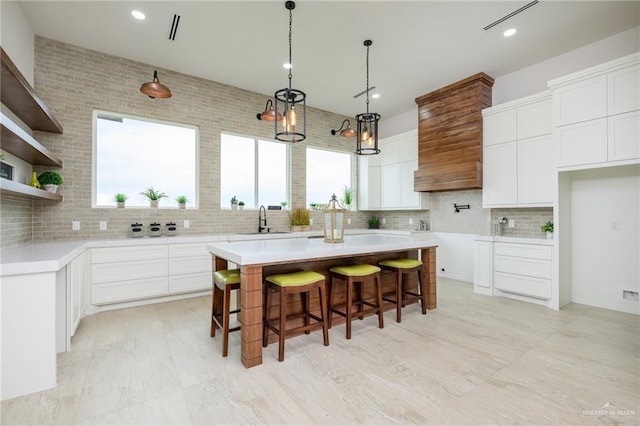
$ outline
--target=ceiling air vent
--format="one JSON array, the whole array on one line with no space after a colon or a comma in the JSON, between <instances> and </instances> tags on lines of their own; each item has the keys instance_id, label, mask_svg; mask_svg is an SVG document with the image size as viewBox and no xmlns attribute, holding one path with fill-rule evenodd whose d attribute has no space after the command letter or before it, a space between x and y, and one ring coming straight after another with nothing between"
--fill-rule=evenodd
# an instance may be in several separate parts
<instances>
[{"instance_id":1,"label":"ceiling air vent","mask_svg":"<svg viewBox=\"0 0 640 426\"><path fill-rule=\"evenodd\" d=\"M488 25L483 28L484 30L488 30L497 25L505 21L531 7L539 3L539 0L535 0L514 11L499 19Z\"/></svg>"}]
</instances>

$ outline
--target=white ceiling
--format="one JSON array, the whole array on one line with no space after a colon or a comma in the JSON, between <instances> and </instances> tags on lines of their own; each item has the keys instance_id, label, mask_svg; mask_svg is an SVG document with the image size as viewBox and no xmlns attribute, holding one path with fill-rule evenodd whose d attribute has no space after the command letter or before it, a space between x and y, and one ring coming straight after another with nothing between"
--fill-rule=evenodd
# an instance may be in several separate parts
<instances>
[{"instance_id":1,"label":"white ceiling","mask_svg":"<svg viewBox=\"0 0 640 426\"><path fill-rule=\"evenodd\" d=\"M298 0L293 15L293 87L306 92L310 106L350 116L364 111L365 97L352 98L365 89L365 38L374 40L370 52L370 86L376 86L382 97L371 101L371 110L388 117L416 108L414 98L481 71L498 77L625 30L640 24L640 1L553 1L545 0L487 31L483 27L525 5L530 1L327 1ZM288 55L288 14L283 1L137 1L24 1L19 3L35 34L102 52L150 64L148 76L141 76L141 83L150 79L155 66L220 82L271 96L274 91L287 86L287 72L282 66ZM182 16L175 41L167 39L174 13ZM135 20L129 13L134 9L142 11L148 16L145 21ZM502 36L503 30L517 27L518 33L509 39ZM171 88L171 80L160 72L160 81Z\"/></svg>"}]
</instances>

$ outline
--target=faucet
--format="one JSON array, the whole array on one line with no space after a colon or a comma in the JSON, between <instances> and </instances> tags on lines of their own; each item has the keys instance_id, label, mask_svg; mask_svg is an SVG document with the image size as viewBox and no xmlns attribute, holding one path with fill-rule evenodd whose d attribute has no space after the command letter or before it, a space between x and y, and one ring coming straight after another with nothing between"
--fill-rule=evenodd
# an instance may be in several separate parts
<instances>
[{"instance_id":1,"label":"faucet","mask_svg":"<svg viewBox=\"0 0 640 426\"><path fill-rule=\"evenodd\" d=\"M259 219L258 232L261 233L261 232L266 229L268 233L269 232L269 228L267 228L267 224L266 209L263 204L259 208Z\"/></svg>"}]
</instances>

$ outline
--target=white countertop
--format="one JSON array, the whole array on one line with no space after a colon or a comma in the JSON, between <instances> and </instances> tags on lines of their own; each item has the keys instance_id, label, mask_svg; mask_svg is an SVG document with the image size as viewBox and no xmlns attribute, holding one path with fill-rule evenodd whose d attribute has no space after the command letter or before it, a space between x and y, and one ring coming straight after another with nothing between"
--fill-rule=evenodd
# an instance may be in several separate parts
<instances>
[{"instance_id":1,"label":"white countertop","mask_svg":"<svg viewBox=\"0 0 640 426\"><path fill-rule=\"evenodd\" d=\"M510 237L500 236L489 236L479 235L475 237L475 241L500 242L516 243L525 244L531 244L553 246L554 244L554 239L538 238Z\"/></svg>"},{"instance_id":2,"label":"white countertop","mask_svg":"<svg viewBox=\"0 0 640 426\"><path fill-rule=\"evenodd\" d=\"M270 239L247 241L223 242L208 244L207 249L214 254L239 265L263 264L305 260L364 254L375 252L406 250L437 246L437 242L420 238L416 238L406 235L392 235L377 233L379 234L347 235L343 243L325 243L323 238L304 238Z\"/></svg>"}]
</instances>

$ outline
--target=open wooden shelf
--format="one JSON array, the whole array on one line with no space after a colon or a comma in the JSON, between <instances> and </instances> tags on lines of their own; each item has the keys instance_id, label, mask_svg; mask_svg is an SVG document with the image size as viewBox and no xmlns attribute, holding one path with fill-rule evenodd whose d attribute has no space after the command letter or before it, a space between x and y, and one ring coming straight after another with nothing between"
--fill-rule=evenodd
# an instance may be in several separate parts
<instances>
[{"instance_id":1,"label":"open wooden shelf","mask_svg":"<svg viewBox=\"0 0 640 426\"><path fill-rule=\"evenodd\" d=\"M9 57L4 50L0 48L1 63L0 86L0 92L1 102L33 130L37 130L55 133L63 133L63 129L61 125L53 116L49 109L37 95L32 87Z\"/></svg>"},{"instance_id":2,"label":"open wooden shelf","mask_svg":"<svg viewBox=\"0 0 640 426\"><path fill-rule=\"evenodd\" d=\"M10 195L26 198L42 200L58 201L62 201L63 197L59 194L50 192L13 181L0 178L0 193Z\"/></svg>"},{"instance_id":3,"label":"open wooden shelf","mask_svg":"<svg viewBox=\"0 0 640 426\"><path fill-rule=\"evenodd\" d=\"M42 145L20 127L12 121L4 114L0 111L0 121L2 145L2 149L31 164L58 167L62 167L62 161L52 154Z\"/></svg>"}]
</instances>

